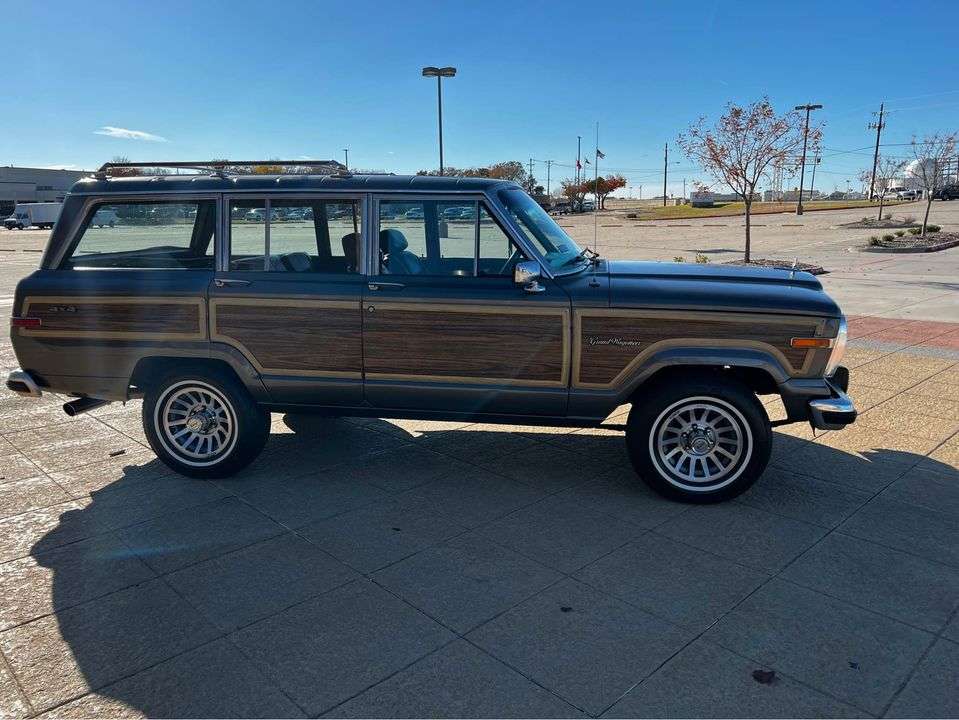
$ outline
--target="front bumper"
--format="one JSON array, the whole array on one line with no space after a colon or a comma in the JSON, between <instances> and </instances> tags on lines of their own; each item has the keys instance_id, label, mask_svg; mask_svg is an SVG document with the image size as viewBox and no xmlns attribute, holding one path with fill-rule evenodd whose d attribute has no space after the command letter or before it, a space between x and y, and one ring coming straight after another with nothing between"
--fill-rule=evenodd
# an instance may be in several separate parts
<instances>
[{"instance_id":1,"label":"front bumper","mask_svg":"<svg viewBox=\"0 0 959 720\"><path fill-rule=\"evenodd\" d=\"M853 402L847 393L849 376L848 371L845 367L840 367L834 375L825 381L832 393L831 397L813 399L808 402L810 424L816 429L823 430L838 430L854 422L857 416L857 411Z\"/></svg>"}]
</instances>

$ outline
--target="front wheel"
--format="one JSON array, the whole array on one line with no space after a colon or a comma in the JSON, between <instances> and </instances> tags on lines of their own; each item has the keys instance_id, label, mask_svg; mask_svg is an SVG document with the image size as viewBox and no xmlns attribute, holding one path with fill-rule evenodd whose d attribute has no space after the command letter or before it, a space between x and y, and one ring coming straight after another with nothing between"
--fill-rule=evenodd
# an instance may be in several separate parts
<instances>
[{"instance_id":1,"label":"front wheel","mask_svg":"<svg viewBox=\"0 0 959 720\"><path fill-rule=\"evenodd\" d=\"M259 407L239 381L228 373L204 369L193 372L186 370L170 372L150 388L145 395L142 412L143 426L150 445L160 460L177 472L194 478L222 478L236 473L255 459L262 449L269 435L270 414Z\"/></svg>"},{"instance_id":2,"label":"front wheel","mask_svg":"<svg viewBox=\"0 0 959 720\"><path fill-rule=\"evenodd\" d=\"M771 427L764 408L750 389L737 380L717 375L675 379L634 401L627 423L626 441L632 464L644 482L657 492L672 499L693 503L712 503L735 497L750 487L762 473L768 462L771 450Z\"/></svg>"}]
</instances>

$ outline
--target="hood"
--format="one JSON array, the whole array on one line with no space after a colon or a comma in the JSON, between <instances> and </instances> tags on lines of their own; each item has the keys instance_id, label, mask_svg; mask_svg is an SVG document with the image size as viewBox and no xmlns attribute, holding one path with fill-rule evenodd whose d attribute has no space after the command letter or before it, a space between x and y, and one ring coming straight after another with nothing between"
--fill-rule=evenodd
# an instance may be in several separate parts
<instances>
[{"instance_id":1,"label":"hood","mask_svg":"<svg viewBox=\"0 0 959 720\"><path fill-rule=\"evenodd\" d=\"M698 309L811 315L834 317L841 314L839 307L823 290L822 285L813 275L805 272L766 268L699 264L623 261L604 261L609 277L611 307L635 307L669 309Z\"/></svg>"}]
</instances>

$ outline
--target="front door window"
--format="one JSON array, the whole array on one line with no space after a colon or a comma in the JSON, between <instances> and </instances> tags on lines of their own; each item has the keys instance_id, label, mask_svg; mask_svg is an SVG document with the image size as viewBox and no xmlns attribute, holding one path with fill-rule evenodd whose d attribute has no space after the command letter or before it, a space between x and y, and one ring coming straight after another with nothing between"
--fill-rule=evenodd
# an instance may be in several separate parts
<instances>
[{"instance_id":1,"label":"front door window","mask_svg":"<svg viewBox=\"0 0 959 720\"><path fill-rule=\"evenodd\" d=\"M378 239L379 271L383 275L483 277L512 276L512 265L525 258L483 204L474 200L382 200L379 206L379 235Z\"/></svg>"}]
</instances>

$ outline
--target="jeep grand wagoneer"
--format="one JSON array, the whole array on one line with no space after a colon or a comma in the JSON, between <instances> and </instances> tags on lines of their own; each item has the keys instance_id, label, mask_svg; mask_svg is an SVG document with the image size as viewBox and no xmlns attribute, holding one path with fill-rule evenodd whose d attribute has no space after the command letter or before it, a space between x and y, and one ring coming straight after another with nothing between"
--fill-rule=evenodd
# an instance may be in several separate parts
<instances>
[{"instance_id":1,"label":"jeep grand wagoneer","mask_svg":"<svg viewBox=\"0 0 959 720\"><path fill-rule=\"evenodd\" d=\"M21 369L10 376L7 387L26 396L54 391L78 397L64 407L72 415L108 402L142 396L144 430L158 458L184 475L224 477L252 462L268 439L270 411L316 412L332 415L468 420L594 427L620 404L632 403L625 430L628 450L638 475L656 490L677 499L704 503L738 495L761 475L770 454L771 424L756 393L779 393L791 422L807 421L819 429L838 429L854 420L856 411L845 393L849 374L839 366L847 333L843 315L814 277L798 271L605 260L578 246L520 187L510 182L467 178L333 175L235 175L209 164L195 176L109 177L107 171L77 183L68 197L38 269L17 286L11 336ZM94 222L105 214L116 220L111 225Z\"/></svg>"}]
</instances>

